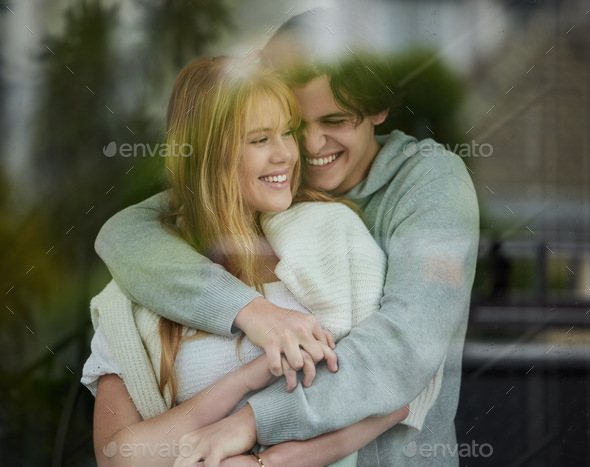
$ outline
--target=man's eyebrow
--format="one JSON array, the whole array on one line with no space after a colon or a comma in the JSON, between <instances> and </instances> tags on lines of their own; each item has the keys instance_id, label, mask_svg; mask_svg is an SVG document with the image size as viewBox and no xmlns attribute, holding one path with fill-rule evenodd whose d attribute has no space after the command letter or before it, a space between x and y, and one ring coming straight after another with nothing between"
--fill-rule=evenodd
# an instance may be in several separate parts
<instances>
[{"instance_id":1,"label":"man's eyebrow","mask_svg":"<svg viewBox=\"0 0 590 467\"><path fill-rule=\"evenodd\" d=\"M338 113L333 113L321 116L320 119L343 118L351 117L353 115L352 114L345 112L340 112Z\"/></svg>"}]
</instances>

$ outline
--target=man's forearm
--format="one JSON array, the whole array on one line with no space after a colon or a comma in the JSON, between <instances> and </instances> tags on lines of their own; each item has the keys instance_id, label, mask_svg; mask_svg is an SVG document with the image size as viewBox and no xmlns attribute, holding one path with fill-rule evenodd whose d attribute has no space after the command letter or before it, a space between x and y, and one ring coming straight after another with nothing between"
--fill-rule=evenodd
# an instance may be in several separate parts
<instances>
[{"instance_id":1,"label":"man's forearm","mask_svg":"<svg viewBox=\"0 0 590 467\"><path fill-rule=\"evenodd\" d=\"M159 215L167 200L167 193L162 193L121 211L107 221L99 233L95 245L96 251L107 266L118 285L130 299L169 319L191 327L226 336L231 335L233 322L239 311L260 295L254 290L213 262L196 252L185 240L166 231L160 224Z\"/></svg>"},{"instance_id":2,"label":"man's forearm","mask_svg":"<svg viewBox=\"0 0 590 467\"><path fill-rule=\"evenodd\" d=\"M311 467L321 467L342 459L360 449L388 429L404 420L408 414L408 409L404 407L396 412L380 417L371 417L337 431L324 434L308 440L287 442L273 446L264 451L261 456L268 467L278 466L303 465Z\"/></svg>"},{"instance_id":3,"label":"man's forearm","mask_svg":"<svg viewBox=\"0 0 590 467\"><path fill-rule=\"evenodd\" d=\"M337 346L339 371L332 376L321 365L311 388L298 387L289 395L276 384L249 399L256 418L258 439L262 443L273 444L293 439L306 439L347 426L369 416L384 415L402 407L414 399L429 383L449 349L454 348L447 363L455 368L461 356L455 351L461 344L467 317L478 242L478 220L477 205L471 188L460 180L450 180L445 193L437 183L412 190L405 204L397 203L397 214L403 221L403 227L390 221L397 229L390 228L387 222L382 224L379 235L387 235L388 268L381 309L354 328ZM442 378L457 378L455 372ZM437 204L423 201L437 199Z\"/></svg>"}]
</instances>

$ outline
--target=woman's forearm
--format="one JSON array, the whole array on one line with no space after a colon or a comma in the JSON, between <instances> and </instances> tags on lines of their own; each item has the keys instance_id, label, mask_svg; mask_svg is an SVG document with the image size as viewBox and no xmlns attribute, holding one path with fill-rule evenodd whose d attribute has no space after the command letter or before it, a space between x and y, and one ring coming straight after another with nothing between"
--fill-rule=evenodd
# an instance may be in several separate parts
<instances>
[{"instance_id":1,"label":"woman's forearm","mask_svg":"<svg viewBox=\"0 0 590 467\"><path fill-rule=\"evenodd\" d=\"M380 417L370 417L345 428L332 432L327 433L305 441L292 441L273 446L259 454L263 460L265 467L274 467L288 465L304 465L308 467L321 467L341 459L360 449L387 430L405 419L410 411L405 407L388 415Z\"/></svg>"},{"instance_id":2,"label":"woman's forearm","mask_svg":"<svg viewBox=\"0 0 590 467\"><path fill-rule=\"evenodd\" d=\"M99 382L95 407L95 449L98 465L105 466L131 465L140 461L142 466L170 465L170 459L190 454L190 445L182 446L180 440L182 435L215 422L226 416L247 393L268 384L272 377L268 371L268 365L264 356L238 369L179 405L157 416L144 421L137 411L121 379L115 375L105 375Z\"/></svg>"}]
</instances>

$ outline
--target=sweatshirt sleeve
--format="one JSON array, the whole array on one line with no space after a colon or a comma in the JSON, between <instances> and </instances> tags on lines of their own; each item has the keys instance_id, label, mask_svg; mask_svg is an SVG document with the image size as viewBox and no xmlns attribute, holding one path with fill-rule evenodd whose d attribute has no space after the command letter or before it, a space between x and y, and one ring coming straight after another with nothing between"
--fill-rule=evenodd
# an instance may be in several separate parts
<instances>
[{"instance_id":1,"label":"sweatshirt sleeve","mask_svg":"<svg viewBox=\"0 0 590 467\"><path fill-rule=\"evenodd\" d=\"M234 319L240 310L260 295L220 266L201 255L181 238L167 232L160 224L159 215L168 200L168 192L163 192L135 205L126 208L109 219L101 229L95 243L96 252L104 262L122 291L132 300L152 310L160 315L187 326L224 336L231 336Z\"/></svg>"},{"instance_id":2,"label":"sweatshirt sleeve","mask_svg":"<svg viewBox=\"0 0 590 467\"><path fill-rule=\"evenodd\" d=\"M390 413L410 403L429 383L440 367L454 336L467 317L477 254L479 220L476 196L468 175L460 176L448 173L437 178L421 179L414 184L399 188L397 192L406 193L398 199L385 195L378 208L380 212L375 223L376 239L386 249L388 265L381 308L354 328L336 347L340 370L332 375L323 364L318 367L316 378L310 388L299 386L291 393L284 392L284 382L278 382L249 399L256 420L258 441L263 444L275 444L292 439L306 439L350 425L369 416L378 416Z\"/></svg>"}]
</instances>

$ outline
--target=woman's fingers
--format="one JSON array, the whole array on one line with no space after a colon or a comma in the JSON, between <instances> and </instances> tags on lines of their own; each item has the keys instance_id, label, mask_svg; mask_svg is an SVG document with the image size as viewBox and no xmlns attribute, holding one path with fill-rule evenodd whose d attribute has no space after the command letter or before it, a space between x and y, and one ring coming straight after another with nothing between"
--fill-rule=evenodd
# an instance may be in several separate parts
<instances>
[{"instance_id":1,"label":"woman's fingers","mask_svg":"<svg viewBox=\"0 0 590 467\"><path fill-rule=\"evenodd\" d=\"M219 421L183 435L180 439L180 445L190 447L190 453L185 452L189 449L184 449L184 454L190 454L183 458L176 459L175 466L180 467L193 466L200 462L204 462L202 467L217 467L224 458L240 454L252 448L256 441L256 426L253 413L250 407L247 405L237 412Z\"/></svg>"},{"instance_id":2,"label":"woman's fingers","mask_svg":"<svg viewBox=\"0 0 590 467\"><path fill-rule=\"evenodd\" d=\"M315 364L311 356L304 350L302 350L303 360L303 371L304 375L302 383L306 387L310 387L315 377L316 373L316 369Z\"/></svg>"},{"instance_id":3,"label":"woman's fingers","mask_svg":"<svg viewBox=\"0 0 590 467\"><path fill-rule=\"evenodd\" d=\"M218 455L214 454L207 457L204 462L204 467L219 467L219 465L221 461L221 457Z\"/></svg>"},{"instance_id":4,"label":"woman's fingers","mask_svg":"<svg viewBox=\"0 0 590 467\"><path fill-rule=\"evenodd\" d=\"M287 360L283 356L282 363L282 369L285 376L286 382L286 391L289 392L293 391L297 385L297 372L288 364Z\"/></svg>"}]
</instances>

